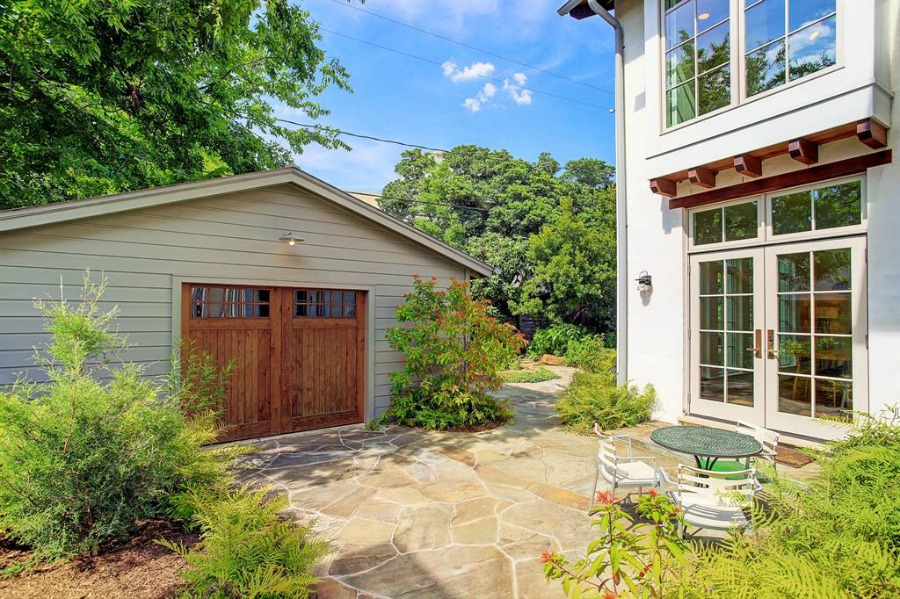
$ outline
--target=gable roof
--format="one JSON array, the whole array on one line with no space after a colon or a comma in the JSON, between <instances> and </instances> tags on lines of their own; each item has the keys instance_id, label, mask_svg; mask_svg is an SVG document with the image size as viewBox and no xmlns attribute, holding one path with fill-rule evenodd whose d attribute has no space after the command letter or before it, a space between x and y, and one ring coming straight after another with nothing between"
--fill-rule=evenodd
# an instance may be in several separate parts
<instances>
[{"instance_id":1,"label":"gable roof","mask_svg":"<svg viewBox=\"0 0 900 599\"><path fill-rule=\"evenodd\" d=\"M0 233L159 206L201 198L286 184L291 184L316 195L366 219L378 224L483 276L494 275L494 269L489 265L411 226L373 206L300 170L295 165L283 169L257 172L135 191L115 195L0 211Z\"/></svg>"}]
</instances>

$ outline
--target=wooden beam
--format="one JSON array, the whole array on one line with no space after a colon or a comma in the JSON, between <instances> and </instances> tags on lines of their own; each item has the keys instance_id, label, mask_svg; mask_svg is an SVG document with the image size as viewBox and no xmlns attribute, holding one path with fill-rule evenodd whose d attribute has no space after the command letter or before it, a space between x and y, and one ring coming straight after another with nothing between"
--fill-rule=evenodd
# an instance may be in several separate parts
<instances>
[{"instance_id":1,"label":"wooden beam","mask_svg":"<svg viewBox=\"0 0 900 599\"><path fill-rule=\"evenodd\" d=\"M716 184L716 173L709 169L702 167L696 167L689 170L688 175L689 181L693 184L706 188L714 188Z\"/></svg>"},{"instance_id":2,"label":"wooden beam","mask_svg":"<svg viewBox=\"0 0 900 599\"><path fill-rule=\"evenodd\" d=\"M734 157L734 167L739 174L755 178L762 176L762 160L749 154L743 154Z\"/></svg>"},{"instance_id":3,"label":"wooden beam","mask_svg":"<svg viewBox=\"0 0 900 599\"><path fill-rule=\"evenodd\" d=\"M664 196L669 198L673 198L677 196L677 186L675 182L671 180L662 178L650 179L650 188L653 193Z\"/></svg>"},{"instance_id":4,"label":"wooden beam","mask_svg":"<svg viewBox=\"0 0 900 599\"><path fill-rule=\"evenodd\" d=\"M871 148L876 149L884 148L887 144L887 128L878 122L872 119L864 119L857 122L857 136L860 141Z\"/></svg>"},{"instance_id":5,"label":"wooden beam","mask_svg":"<svg viewBox=\"0 0 900 599\"><path fill-rule=\"evenodd\" d=\"M816 166L783 174L738 184L671 200L668 205L670 209L695 207L789 188L824 181L835 178L860 174L871 168L891 163L892 154L890 149L880 151L857 157Z\"/></svg>"},{"instance_id":6,"label":"wooden beam","mask_svg":"<svg viewBox=\"0 0 900 599\"><path fill-rule=\"evenodd\" d=\"M798 138L789 142L789 153L792 159L807 165L818 163L818 144L810 141L804 138Z\"/></svg>"}]
</instances>

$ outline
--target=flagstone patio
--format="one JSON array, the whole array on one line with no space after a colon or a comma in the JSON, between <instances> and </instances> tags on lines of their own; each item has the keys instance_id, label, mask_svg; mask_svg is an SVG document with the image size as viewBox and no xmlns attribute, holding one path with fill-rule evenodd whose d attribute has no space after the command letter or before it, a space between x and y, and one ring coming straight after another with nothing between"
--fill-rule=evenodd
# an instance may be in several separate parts
<instances>
[{"instance_id":1,"label":"flagstone patio","mask_svg":"<svg viewBox=\"0 0 900 599\"><path fill-rule=\"evenodd\" d=\"M499 393L513 402L516 422L491 431L468 434L429 432L393 426L374 433L359 426L290 435L258 441L263 451L250 459L241 479L270 484L286 493L296 520L312 524L315 533L332 542L333 552L316 573L323 578L318 591L320 598L533 598L564 597L559 584L545 582L539 556L546 549L577 557L594 537L587 512L594 479L597 443L594 438L566 433L558 424L552 408L556 394L570 382L572 369L556 367L563 378L539 384L507 385ZM677 457L658 453L659 465L669 467L677 464Z\"/></svg>"},{"instance_id":2,"label":"flagstone patio","mask_svg":"<svg viewBox=\"0 0 900 599\"><path fill-rule=\"evenodd\" d=\"M538 385L507 385L500 393L512 400L516 414L515 424L480 433L430 433L403 427L389 427L375 433L358 426L283 436L258 442L263 451L252 457L241 477L248 481L268 483L287 493L296 520L312 524L316 533L332 542L334 552L320 567L319 597L359 598L366 597L492 597L515 598L560 596L560 591L544 581L539 555L547 549L574 555L585 548L592 537L587 510L595 469L596 440L565 433L556 423L552 410L554 394L569 382L571 370L559 368L565 378Z\"/></svg>"}]
</instances>

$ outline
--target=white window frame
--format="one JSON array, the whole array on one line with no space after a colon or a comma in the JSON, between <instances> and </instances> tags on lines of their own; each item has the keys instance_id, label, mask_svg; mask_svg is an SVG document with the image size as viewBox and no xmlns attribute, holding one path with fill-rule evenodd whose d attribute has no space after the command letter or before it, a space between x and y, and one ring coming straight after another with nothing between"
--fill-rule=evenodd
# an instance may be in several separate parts
<instances>
[{"instance_id":1,"label":"white window frame","mask_svg":"<svg viewBox=\"0 0 900 599\"><path fill-rule=\"evenodd\" d=\"M792 81L788 81L771 89L751 96L747 96L746 69L746 41L744 33L744 18L746 7L754 4L760 0L723 0L729 2L730 36L731 100L729 104L710 112L671 126L667 126L667 113L668 107L666 94L667 88L666 74L667 68L666 53L666 15L665 0L660 0L658 7L660 43L659 47L660 63L658 78L660 93L660 130L663 134L678 130L729 111L742 105L762 99L829 74L844 67L844 23L845 0L836 0L835 64L819 71ZM695 97L695 102L699 102L699 97ZM786 30L785 39L789 35Z\"/></svg>"},{"instance_id":2,"label":"white window frame","mask_svg":"<svg viewBox=\"0 0 900 599\"><path fill-rule=\"evenodd\" d=\"M688 253L709 252L757 246L863 234L867 232L868 220L867 180L865 174L817 182L813 184L782 189L761 195L747 196L706 206L688 209ZM772 219L772 199L779 196L859 181L861 186L861 217L859 225L853 225L778 235L773 234ZM731 241L698 245L694 245L694 214L715 209L721 209L727 206L753 201L758 200L759 235L754 239Z\"/></svg>"}]
</instances>

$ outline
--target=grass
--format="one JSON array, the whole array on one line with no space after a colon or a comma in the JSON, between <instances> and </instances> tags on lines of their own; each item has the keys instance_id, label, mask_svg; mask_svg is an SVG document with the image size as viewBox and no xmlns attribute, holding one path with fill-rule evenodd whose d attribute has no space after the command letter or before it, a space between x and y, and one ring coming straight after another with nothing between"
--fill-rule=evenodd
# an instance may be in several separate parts
<instances>
[{"instance_id":1,"label":"grass","mask_svg":"<svg viewBox=\"0 0 900 599\"><path fill-rule=\"evenodd\" d=\"M535 369L524 369L505 371L501 373L501 377L504 383L536 383L543 382L560 378L560 377L548 368L542 366Z\"/></svg>"}]
</instances>

